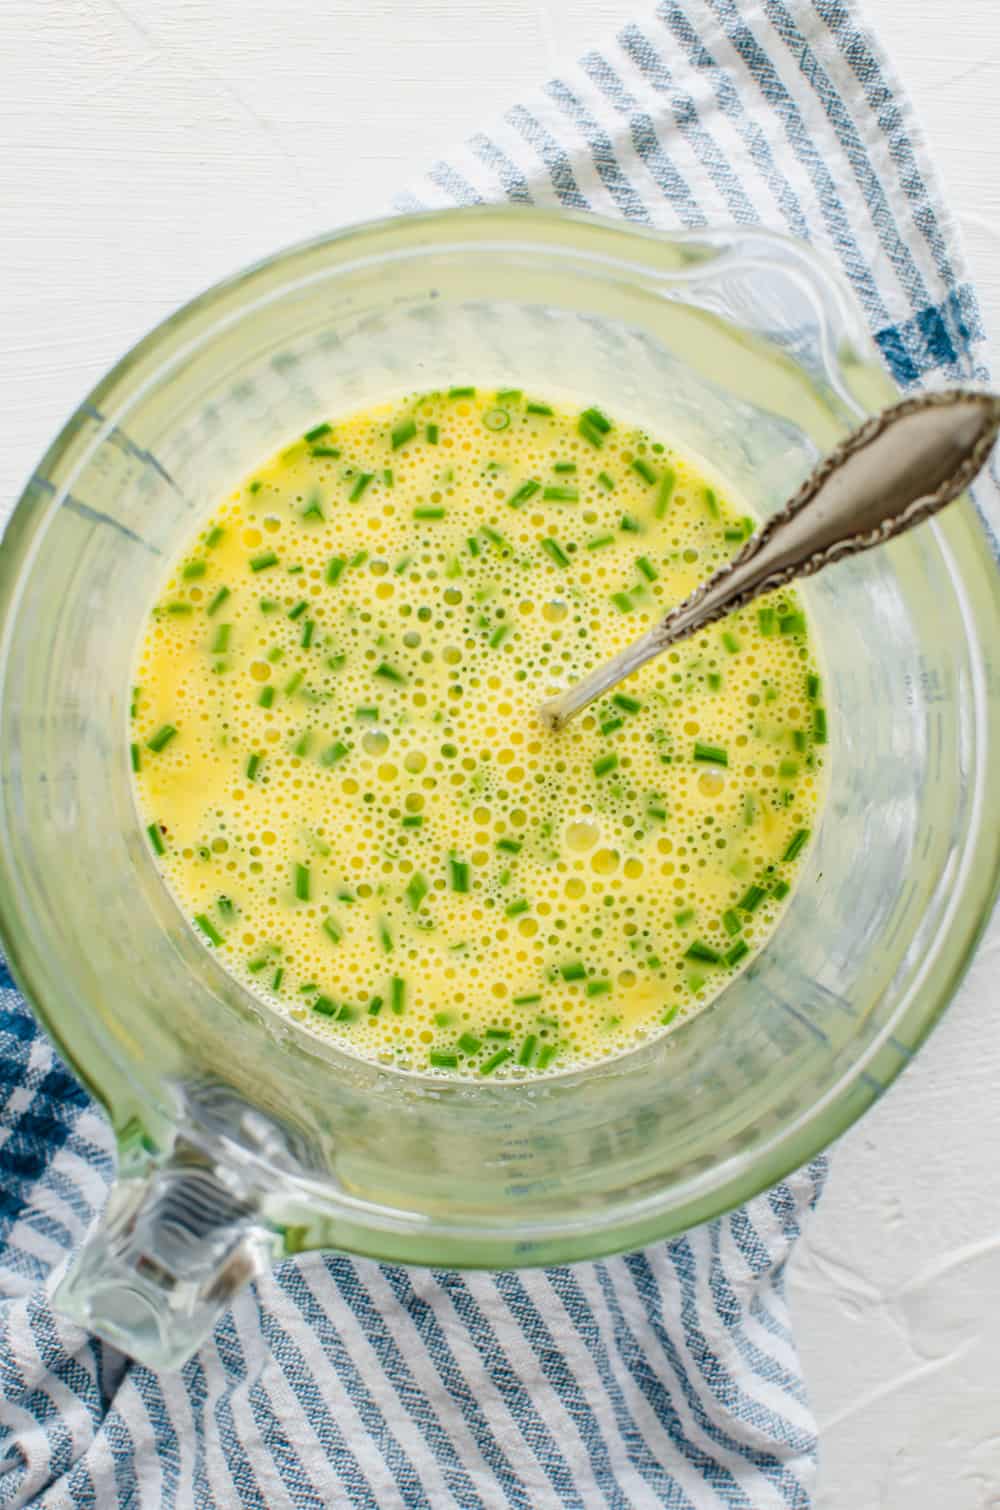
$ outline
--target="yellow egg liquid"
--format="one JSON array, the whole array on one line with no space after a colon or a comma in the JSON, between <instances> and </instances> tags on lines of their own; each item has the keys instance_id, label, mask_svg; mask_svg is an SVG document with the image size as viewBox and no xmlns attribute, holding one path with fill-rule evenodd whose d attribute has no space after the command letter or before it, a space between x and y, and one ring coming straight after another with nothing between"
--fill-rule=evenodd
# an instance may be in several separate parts
<instances>
[{"instance_id":1,"label":"yellow egg liquid","mask_svg":"<svg viewBox=\"0 0 1000 1510\"><path fill-rule=\"evenodd\" d=\"M265 1004L346 1050L404 1070L453 1077L528 1077L587 1066L634 1048L699 1009L759 952L786 902L821 801L826 718L803 605L792 589L773 594L661 656L555 736L540 726L538 706L639 635L729 557L755 527L718 485L667 445L592 408L580 412L526 394L463 389L412 397L318 426L258 470L215 511L163 586L139 647L130 736L137 802L162 874L201 940Z\"/></svg>"}]
</instances>

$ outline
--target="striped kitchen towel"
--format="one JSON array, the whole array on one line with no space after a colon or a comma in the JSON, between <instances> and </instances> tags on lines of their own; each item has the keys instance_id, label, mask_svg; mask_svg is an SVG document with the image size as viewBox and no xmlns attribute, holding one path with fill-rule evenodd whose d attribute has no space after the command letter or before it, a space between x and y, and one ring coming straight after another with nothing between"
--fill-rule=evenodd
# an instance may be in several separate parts
<instances>
[{"instance_id":1,"label":"striped kitchen towel","mask_svg":"<svg viewBox=\"0 0 1000 1510\"><path fill-rule=\"evenodd\" d=\"M821 1161L740 1210L681 1239L608 1262L500 1276L413 1270L315 1253L287 1262L240 1297L207 1344L179 1374L157 1376L53 1315L53 1283L104 1201L112 1170L112 1142L103 1117L36 1029L8 974L0 975L0 1506L97 1507L378 1507L552 1510L595 1506L767 1510L810 1505L817 1447L782 1288L783 1267L824 1176ZM757 221L811 240L838 264L853 285L895 379L986 377L977 305L906 101L871 35L841 0L680 0L632 24L433 169L400 203L402 209L506 198L618 214L659 227ZM996 517L996 488L986 483L979 503Z\"/></svg>"}]
</instances>

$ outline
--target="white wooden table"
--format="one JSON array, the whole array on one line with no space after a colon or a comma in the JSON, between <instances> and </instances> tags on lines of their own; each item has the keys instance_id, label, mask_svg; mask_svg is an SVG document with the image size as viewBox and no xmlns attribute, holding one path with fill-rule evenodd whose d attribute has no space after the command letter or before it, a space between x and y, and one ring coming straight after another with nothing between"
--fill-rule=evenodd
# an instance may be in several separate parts
<instances>
[{"instance_id":1,"label":"white wooden table","mask_svg":"<svg viewBox=\"0 0 1000 1510\"><path fill-rule=\"evenodd\" d=\"M0 0L0 495L9 499L75 402L127 346L173 308L218 278L283 244L380 211L405 179L631 11L626 0L181 0ZM961 997L921 1061L837 1150L830 1188L793 1265L792 1286L801 1343L822 1430L821 1510L983 1510L1000 1506L1000 1083L1000 932L996 928ZM1000 316L1000 11L995 0L868 0L871 12L913 95L959 223L992 329Z\"/></svg>"}]
</instances>

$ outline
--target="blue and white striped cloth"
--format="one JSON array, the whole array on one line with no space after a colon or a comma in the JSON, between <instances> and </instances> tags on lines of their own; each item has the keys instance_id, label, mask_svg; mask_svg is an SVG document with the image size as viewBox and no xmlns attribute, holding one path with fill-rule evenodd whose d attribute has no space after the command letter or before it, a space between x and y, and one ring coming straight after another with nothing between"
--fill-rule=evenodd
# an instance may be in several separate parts
<instances>
[{"instance_id":1,"label":"blue and white striped cloth","mask_svg":"<svg viewBox=\"0 0 1000 1510\"><path fill-rule=\"evenodd\" d=\"M406 1270L317 1253L288 1262L241 1296L199 1355L179 1374L158 1377L53 1315L50 1296L61 1269L106 1198L113 1150L105 1120L38 1032L8 976L0 976L0 1506L97 1507L379 1507L550 1510L584 1507L766 1510L810 1506L817 1447L781 1284L790 1249L823 1181L821 1161L729 1217L673 1242L605 1263L501 1276ZM660 227L759 221L811 240L842 268L857 292L889 369L899 382L986 375L979 311L905 99L872 37L843 0L683 0L625 29L443 162L398 203L404 209L504 198L615 213ZM997 491L987 483L979 502L992 512Z\"/></svg>"}]
</instances>

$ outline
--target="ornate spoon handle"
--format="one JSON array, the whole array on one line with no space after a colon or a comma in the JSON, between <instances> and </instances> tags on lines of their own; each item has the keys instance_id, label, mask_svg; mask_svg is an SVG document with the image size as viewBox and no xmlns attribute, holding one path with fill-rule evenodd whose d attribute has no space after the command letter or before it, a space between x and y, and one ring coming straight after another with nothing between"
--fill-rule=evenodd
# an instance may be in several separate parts
<instances>
[{"instance_id":1,"label":"ornate spoon handle","mask_svg":"<svg viewBox=\"0 0 1000 1510\"><path fill-rule=\"evenodd\" d=\"M744 544L738 554L644 635L539 710L543 721L554 730L670 645L798 577L810 575L842 558L882 544L922 521L957 497L985 465L1000 428L1000 397L990 393L952 389L911 397L871 418L824 458L790 501Z\"/></svg>"}]
</instances>

